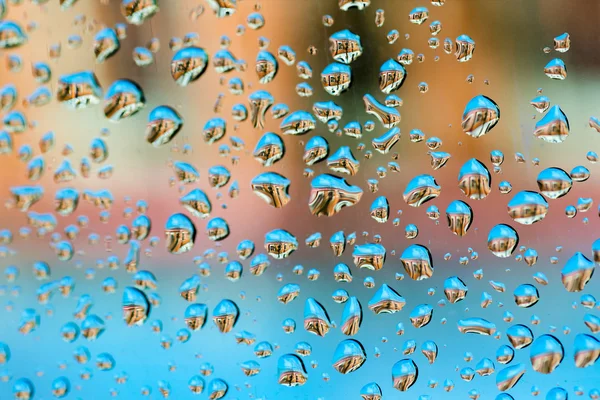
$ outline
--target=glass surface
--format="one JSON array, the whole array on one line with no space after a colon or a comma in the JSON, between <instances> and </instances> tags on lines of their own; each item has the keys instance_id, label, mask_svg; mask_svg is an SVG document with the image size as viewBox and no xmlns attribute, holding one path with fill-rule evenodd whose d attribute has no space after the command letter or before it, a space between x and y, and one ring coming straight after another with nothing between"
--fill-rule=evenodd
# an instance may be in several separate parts
<instances>
[{"instance_id":1,"label":"glass surface","mask_svg":"<svg viewBox=\"0 0 600 400\"><path fill-rule=\"evenodd\" d=\"M600 259L597 170L600 125L597 102L599 88L595 1L428 1L364 0L74 0L0 0L0 129L0 269L0 398L45 399L174 398L284 399L376 399L378 384L385 399L528 399L600 398L599 278L592 273Z\"/></svg>"}]
</instances>

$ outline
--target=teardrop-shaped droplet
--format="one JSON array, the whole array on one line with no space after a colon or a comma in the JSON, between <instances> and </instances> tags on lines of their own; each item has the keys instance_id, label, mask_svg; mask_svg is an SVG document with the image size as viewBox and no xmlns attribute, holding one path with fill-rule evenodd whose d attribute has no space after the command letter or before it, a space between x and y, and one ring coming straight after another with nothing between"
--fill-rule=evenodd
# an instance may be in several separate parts
<instances>
[{"instance_id":1,"label":"teardrop-shaped droplet","mask_svg":"<svg viewBox=\"0 0 600 400\"><path fill-rule=\"evenodd\" d=\"M441 192L441 186L438 185L434 177L430 175L417 175L407 185L403 195L405 201L409 206L418 207L430 200L431 200L439 196Z\"/></svg>"},{"instance_id":2,"label":"teardrop-shaped droplet","mask_svg":"<svg viewBox=\"0 0 600 400\"><path fill-rule=\"evenodd\" d=\"M449 204L446 210L446 215L449 227L451 231L456 235L461 237L465 235L471 224L473 219L473 215L472 210L470 206L464 202L459 200L456 200Z\"/></svg>"},{"instance_id":3,"label":"teardrop-shaped droplet","mask_svg":"<svg viewBox=\"0 0 600 400\"><path fill-rule=\"evenodd\" d=\"M561 272L561 276L562 282L566 290L570 292L576 292L583 291L594 273L595 267L594 262L593 262L580 252L576 252L566 263Z\"/></svg>"},{"instance_id":4,"label":"teardrop-shaped droplet","mask_svg":"<svg viewBox=\"0 0 600 400\"><path fill-rule=\"evenodd\" d=\"M104 99L104 114L110 121L117 122L135 114L145 106L146 100L142 88L136 83L127 79L121 79L114 82L109 88Z\"/></svg>"},{"instance_id":5,"label":"teardrop-shaped droplet","mask_svg":"<svg viewBox=\"0 0 600 400\"><path fill-rule=\"evenodd\" d=\"M346 339L339 343L333 355L333 368L342 374L347 374L358 370L365 362L367 358L365 351L361 343L352 339Z\"/></svg>"},{"instance_id":6,"label":"teardrop-shaped droplet","mask_svg":"<svg viewBox=\"0 0 600 400\"><path fill-rule=\"evenodd\" d=\"M294 354L287 354L280 356L277 363L278 379L278 384L291 387L304 385L308 379L308 375L303 362L299 357Z\"/></svg>"},{"instance_id":7,"label":"teardrop-shaped droplet","mask_svg":"<svg viewBox=\"0 0 600 400\"><path fill-rule=\"evenodd\" d=\"M422 245L414 244L406 248L401 255L400 260L407 274L414 280L421 280L430 278L433 274L434 271L431 254L428 248Z\"/></svg>"},{"instance_id":8,"label":"teardrop-shaped droplet","mask_svg":"<svg viewBox=\"0 0 600 400\"><path fill-rule=\"evenodd\" d=\"M403 392L408 390L416 381L418 376L418 368L416 364L412 360L408 359L404 359L395 363L392 369L392 383L394 388L398 390Z\"/></svg>"},{"instance_id":9,"label":"teardrop-shaped droplet","mask_svg":"<svg viewBox=\"0 0 600 400\"><path fill-rule=\"evenodd\" d=\"M322 337L326 335L330 329L331 323L327 313L323 306L313 298L307 298L304 309L304 326L305 330Z\"/></svg>"},{"instance_id":10,"label":"teardrop-shaped droplet","mask_svg":"<svg viewBox=\"0 0 600 400\"><path fill-rule=\"evenodd\" d=\"M123 313L123 319L128 326L141 325L145 322L149 315L151 308L150 304L144 292L133 287L126 287L123 293L122 305Z\"/></svg>"},{"instance_id":11,"label":"teardrop-shaped droplet","mask_svg":"<svg viewBox=\"0 0 600 400\"><path fill-rule=\"evenodd\" d=\"M504 224L498 224L491 229L488 236L488 249L496 256L502 258L510 257L517 246L519 239L517 232L511 226Z\"/></svg>"},{"instance_id":12,"label":"teardrop-shaped droplet","mask_svg":"<svg viewBox=\"0 0 600 400\"><path fill-rule=\"evenodd\" d=\"M213 321L221 333L227 333L231 331L235 325L238 319L239 315L239 310L236 304L232 301L227 299L222 299L217 305L213 311Z\"/></svg>"},{"instance_id":13,"label":"teardrop-shaped droplet","mask_svg":"<svg viewBox=\"0 0 600 400\"><path fill-rule=\"evenodd\" d=\"M500 119L500 110L497 104L491 99L482 95L478 95L468 102L463 113L462 120L462 127L464 132L468 135L474 138L478 138L486 134L493 129Z\"/></svg>"},{"instance_id":14,"label":"teardrop-shaped droplet","mask_svg":"<svg viewBox=\"0 0 600 400\"><path fill-rule=\"evenodd\" d=\"M341 329L342 333L348 336L353 336L358 333L362 322L363 316L362 311L362 307L358 299L354 295L347 300L342 314L341 325Z\"/></svg>"},{"instance_id":15,"label":"teardrop-shaped droplet","mask_svg":"<svg viewBox=\"0 0 600 400\"><path fill-rule=\"evenodd\" d=\"M551 374L560 364L564 357L564 349L562 344L556 337L546 334L538 337L533 343L530 349L530 359L533 369L537 372L545 374Z\"/></svg>"},{"instance_id":16,"label":"teardrop-shaped droplet","mask_svg":"<svg viewBox=\"0 0 600 400\"><path fill-rule=\"evenodd\" d=\"M553 105L548 111L544 117L535 124L534 136L543 140L549 143L561 143L568 137L570 128L567 117L558 105Z\"/></svg>"}]
</instances>

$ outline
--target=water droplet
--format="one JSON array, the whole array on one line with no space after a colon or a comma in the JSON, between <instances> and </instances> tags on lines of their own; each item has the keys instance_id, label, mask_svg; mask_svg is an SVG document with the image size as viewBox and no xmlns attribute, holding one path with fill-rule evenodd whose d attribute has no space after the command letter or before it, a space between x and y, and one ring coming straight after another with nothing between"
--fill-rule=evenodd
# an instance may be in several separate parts
<instances>
[{"instance_id":1,"label":"water droplet","mask_svg":"<svg viewBox=\"0 0 600 400\"><path fill-rule=\"evenodd\" d=\"M110 121L117 122L135 114L145 106L145 97L141 87L136 83L130 80L122 79L114 82L109 88L104 99L104 114Z\"/></svg>"},{"instance_id":2,"label":"water droplet","mask_svg":"<svg viewBox=\"0 0 600 400\"><path fill-rule=\"evenodd\" d=\"M561 279L566 290L570 292L578 292L584 290L586 285L594 274L595 266L593 262L580 252L576 252L566 263L561 272Z\"/></svg>"},{"instance_id":3,"label":"water droplet","mask_svg":"<svg viewBox=\"0 0 600 400\"><path fill-rule=\"evenodd\" d=\"M403 197L406 203L414 207L420 206L426 202L439 196L441 192L441 188L436 182L434 177L430 175L417 175L407 185L403 195Z\"/></svg>"},{"instance_id":4,"label":"water droplet","mask_svg":"<svg viewBox=\"0 0 600 400\"><path fill-rule=\"evenodd\" d=\"M482 95L478 95L469 101L466 106L462 118L462 126L463 130L466 134L475 138L478 138L486 134L494 128L499 121L500 117L500 110L497 104L491 99Z\"/></svg>"},{"instance_id":5,"label":"water droplet","mask_svg":"<svg viewBox=\"0 0 600 400\"><path fill-rule=\"evenodd\" d=\"M239 310L236 304L232 301L227 299L222 299L217 305L213 311L213 321L221 333L226 333L230 332L235 325L238 319L239 314Z\"/></svg>"},{"instance_id":6,"label":"water droplet","mask_svg":"<svg viewBox=\"0 0 600 400\"><path fill-rule=\"evenodd\" d=\"M533 343L530 350L530 359L533 369L537 372L545 374L550 374L557 368L564 358L564 349L562 344L556 337L546 334L538 337Z\"/></svg>"},{"instance_id":7,"label":"water droplet","mask_svg":"<svg viewBox=\"0 0 600 400\"><path fill-rule=\"evenodd\" d=\"M482 335L489 336L493 335L496 331L496 325L493 323L482 318L468 318L459 320L457 326L459 331L464 334L468 333L472 333Z\"/></svg>"},{"instance_id":8,"label":"water droplet","mask_svg":"<svg viewBox=\"0 0 600 400\"><path fill-rule=\"evenodd\" d=\"M346 339L339 343L333 355L333 368L342 374L348 374L357 370L363 365L367 358L363 347L361 343L352 339Z\"/></svg>"},{"instance_id":9,"label":"water droplet","mask_svg":"<svg viewBox=\"0 0 600 400\"><path fill-rule=\"evenodd\" d=\"M516 222L526 225L530 225L543 219L544 219L548 211L548 203L539 193L531 191L521 191L514 196L508 204L508 214Z\"/></svg>"},{"instance_id":10,"label":"water droplet","mask_svg":"<svg viewBox=\"0 0 600 400\"><path fill-rule=\"evenodd\" d=\"M297 356L293 354L285 354L280 357L277 362L278 378L278 384L291 387L304 385L308 381L308 376L303 361Z\"/></svg>"},{"instance_id":11,"label":"water droplet","mask_svg":"<svg viewBox=\"0 0 600 400\"><path fill-rule=\"evenodd\" d=\"M467 35L464 34L457 37L455 43L455 56L459 62L465 62L471 59L473 55L475 48L475 42Z\"/></svg>"},{"instance_id":12,"label":"water droplet","mask_svg":"<svg viewBox=\"0 0 600 400\"><path fill-rule=\"evenodd\" d=\"M517 245L519 240L517 233L513 228L508 225L502 224L498 224L490 230L488 237L488 248L495 256L503 258L510 257Z\"/></svg>"},{"instance_id":13,"label":"water droplet","mask_svg":"<svg viewBox=\"0 0 600 400\"><path fill-rule=\"evenodd\" d=\"M509 341L514 348L518 350L529 346L533 341L533 334L531 330L527 326L520 324L509 327L506 332L506 335Z\"/></svg>"},{"instance_id":14,"label":"water droplet","mask_svg":"<svg viewBox=\"0 0 600 400\"><path fill-rule=\"evenodd\" d=\"M313 298L308 298L306 301L304 311L304 326L305 330L322 337L326 335L330 329L331 323L328 314L321 304Z\"/></svg>"},{"instance_id":15,"label":"water droplet","mask_svg":"<svg viewBox=\"0 0 600 400\"><path fill-rule=\"evenodd\" d=\"M570 132L569 122L566 115L558 105L553 105L543 118L535 124L534 136L543 140L549 143L561 143L566 139Z\"/></svg>"},{"instance_id":16,"label":"water droplet","mask_svg":"<svg viewBox=\"0 0 600 400\"><path fill-rule=\"evenodd\" d=\"M13 21L3 20L5 21L0 21L0 49L8 49L15 48L19 47L23 45L27 42L27 36L23 31L20 25Z\"/></svg>"},{"instance_id":17,"label":"water droplet","mask_svg":"<svg viewBox=\"0 0 600 400\"><path fill-rule=\"evenodd\" d=\"M368 306L375 314L388 313L395 313L402 310L405 304L405 299L392 288L384 283L370 300Z\"/></svg>"},{"instance_id":18,"label":"water droplet","mask_svg":"<svg viewBox=\"0 0 600 400\"><path fill-rule=\"evenodd\" d=\"M526 369L525 365L521 363L511 366L507 367L501 370L497 373L496 380L496 384L497 388L501 391L505 391L509 390L515 386L519 381L525 373Z\"/></svg>"},{"instance_id":19,"label":"water droplet","mask_svg":"<svg viewBox=\"0 0 600 400\"><path fill-rule=\"evenodd\" d=\"M514 292L514 296L515 302L519 307L527 308L532 306L536 304L539 300L539 293L536 287L532 285L528 284L522 284L517 287Z\"/></svg>"},{"instance_id":20,"label":"water droplet","mask_svg":"<svg viewBox=\"0 0 600 400\"><path fill-rule=\"evenodd\" d=\"M251 185L253 192L272 206L276 208L280 208L286 205L291 199L288 193L290 184L291 182L286 178L278 173L270 172L266 172L257 176L251 181Z\"/></svg>"},{"instance_id":21,"label":"water droplet","mask_svg":"<svg viewBox=\"0 0 600 400\"><path fill-rule=\"evenodd\" d=\"M174 81L181 86L186 86L199 78L204 72L208 63L208 56L203 48L193 46L182 48L175 53L171 61L171 75Z\"/></svg>"},{"instance_id":22,"label":"water droplet","mask_svg":"<svg viewBox=\"0 0 600 400\"><path fill-rule=\"evenodd\" d=\"M473 215L471 207L467 204L459 200L451 202L446 210L446 215L449 227L452 232L456 235L461 237L466 235L467 231L472 223Z\"/></svg>"},{"instance_id":23,"label":"water droplet","mask_svg":"<svg viewBox=\"0 0 600 400\"><path fill-rule=\"evenodd\" d=\"M102 96L102 89L94 73L90 71L84 71L66 75L60 76L58 81L57 90L57 101L64 103L71 108L78 109L84 108L90 105L98 104Z\"/></svg>"},{"instance_id":24,"label":"water droplet","mask_svg":"<svg viewBox=\"0 0 600 400\"><path fill-rule=\"evenodd\" d=\"M545 75L552 79L559 80L563 80L567 78L567 69L564 61L556 57L545 65L544 70Z\"/></svg>"},{"instance_id":25,"label":"water droplet","mask_svg":"<svg viewBox=\"0 0 600 400\"><path fill-rule=\"evenodd\" d=\"M394 388L400 391L406 391L416 382L418 375L418 368L416 364L412 360L408 359L404 359L395 363L392 369L392 380Z\"/></svg>"},{"instance_id":26,"label":"water droplet","mask_svg":"<svg viewBox=\"0 0 600 400\"><path fill-rule=\"evenodd\" d=\"M255 70L260 84L266 84L272 81L275 77L278 71L278 63L275 57L269 52L265 50L261 50L258 54L256 59Z\"/></svg>"}]
</instances>

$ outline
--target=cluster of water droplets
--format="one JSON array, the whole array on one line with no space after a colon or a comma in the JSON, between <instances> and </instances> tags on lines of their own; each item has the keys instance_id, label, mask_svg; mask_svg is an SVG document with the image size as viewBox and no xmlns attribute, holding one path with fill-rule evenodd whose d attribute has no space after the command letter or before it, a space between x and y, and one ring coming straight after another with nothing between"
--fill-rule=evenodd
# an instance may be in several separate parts
<instances>
[{"instance_id":1,"label":"cluster of water droplets","mask_svg":"<svg viewBox=\"0 0 600 400\"><path fill-rule=\"evenodd\" d=\"M305 366L315 347L330 357L333 370L344 375L355 372L381 356L380 349L368 350L359 339L365 313L394 314L407 309L391 334L405 335L405 322L413 336L394 349L396 361L378 374L379 380L364 383L355 398L381 400L383 388L406 392L420 380L429 379L425 387L453 393L455 380L470 381L495 374L496 393L483 395L476 386L459 397L516 399L509 393L525 374L550 374L567 363L579 369L593 368L600 355L598 304L587 288L600 257L600 239L585 253L577 251L564 262L559 275L547 277L541 270L532 274L531 282L511 285L492 279L478 302L482 310L472 313L455 307L469 295L468 281L483 281L484 269L455 275L438 263L416 224L406 224L403 237L415 241L396 253L397 238L347 232L334 226L340 219L331 218L327 253L340 260L318 268L333 269L334 282L342 284L330 294L334 304L326 305L326 295L303 298L303 315L289 315L280 325L263 328L293 334L297 329L296 321L316 339L282 347L238 326L239 319L252 317L234 299L224 298L210 304L204 300L205 279L216 273L231 281L254 285L248 275L259 277L274 265L290 268L295 279L304 273L303 265L290 266L286 259L302 248L317 249L323 240L321 232L310 233L303 243L294 233L294 220L264 232L261 223L252 227L264 237L261 243L246 239L235 244L235 256L215 249L255 213L270 212L303 201L312 218L341 215L361 226L358 218L368 214L376 223L400 225L400 218L393 218L391 204L406 203L408 212L426 214L428 219L447 226L446 234L469 238L475 235L473 203L484 201L491 193L510 194L513 188L508 180L492 185L492 172L500 175L505 156L499 149L463 163L454 183L462 195L447 202L445 222L434 200L442 197L442 187L433 175L453 160L451 154L442 150L443 140L414 128L408 134L411 143L425 143L431 170L407 178L401 199L373 195L389 172L401 173L394 147L402 144L399 89L428 93L427 82L414 82L408 74L426 57L405 47L382 63L376 78L353 73L353 64L370 50L351 27L338 26L331 15L319 17L329 33L328 46L309 46L308 55L329 51L330 61L320 72L321 92L311 86L314 68L287 44L273 51L269 39L262 36L252 66L234 55L229 36L200 38L195 32L170 39L170 80L187 91L211 68L225 82L227 74L237 73L225 83L231 96L249 95L231 107L232 124L220 114L225 95L218 95L213 114L201 127L188 127L177 104L162 104L145 111L147 100L143 87L130 78L100 83L93 66L53 78L51 61L60 57L61 44L49 46L48 60L32 63L32 72L37 88L27 95L11 83L0 88L0 155L24 162L26 184L11 186L4 204L26 222L20 230L3 229L0 235L4 260L12 254L11 243L36 235L40 244L48 241L57 258L36 261L32 266L3 263L6 285L0 286L0 295L21 290L16 282L32 268L32 277L40 282L34 293L24 293L31 306L21 309L17 324L3 327L28 335L38 330L51 315L53 297L77 297L72 316L60 326L59 338L72 345L72 358L83 367L76 381L90 381L96 372L114 371L120 360L86 341L102 343L109 318L93 313L102 294L120 293L122 323L132 329L147 329L160 334L159 345L167 351L209 327L234 337L235 343L253 347L253 360L239 360L229 344L216 344L232 366L237 364L247 378L260 374L264 365L273 364L277 375L268 379L283 386L302 386L316 377ZM147 201L127 202L124 217L129 220L103 239L93 232L86 238L91 245L102 241L110 254L114 243L126 247L122 257L111 254L95 268L86 268L84 278L93 279L98 268L123 269L128 275L106 277L96 293L82 293L70 275L59 278L51 271L58 262L81 267L88 262L75 239L99 220L82 215L65 227L62 219L73 215L84 201L96 208L100 223L108 222L115 204L113 166L109 164L109 143L118 146L107 128L90 141L86 155L72 163L74 148L53 130L43 134L36 144L26 143L16 148L17 139L33 127L26 110L45 106L55 100L73 111L96 107L107 122L118 123L147 111L146 128L137 116L133 135L147 147L174 146L183 130L193 130L204 141L200 156L217 148L218 154L230 159L231 165L214 164L201 176L201 170L191 161L169 160L172 176L167 185L179 187L179 209L152 219ZM490 214L507 212L514 223L495 225L487 234L487 248L495 257L524 261L518 268L538 267L538 251L520 243L519 231L545 220L551 204L591 177L584 165L567 172L557 166L544 169L536 176L537 190L520 190L506 201L506 210L489 210ZM555 326L536 336L531 326L540 325L540 317L533 315L529 324L517 323L509 310L500 317L487 310L497 297L508 298L519 308L532 308L542 299L539 290L553 279L561 281L566 292L581 292L579 305L587 310L574 338L559 339ZM119 7L125 22L110 26L94 25L92 46L87 49L97 64L108 63L120 51L131 25L150 24L159 11L158 0L121 0ZM454 344L431 341L425 328L438 319L441 329L495 338L500 342L479 342L481 358L472 365L473 355L468 352L453 371L448 367L442 384L423 372ZM80 386L72 377L57 376L48 389L33 383L36 377L12 377L9 366L21 357L8 341L0 341L0 386L9 381L15 399L34 399L49 394L59 399ZM35 23L25 27L10 19L19 8L21 0L0 0L0 49L9 53L9 71L18 72L23 64L20 54L35 33ZM466 104L461 119L466 141L499 134L500 106L488 96L479 93ZM566 114L540 91L530 104L544 116L532 126L533 136L551 144L564 142L571 132ZM223 398L240 385L230 381L222 370L216 378L209 360L182 386L194 394L206 393L210 399ZM161 241L173 263L167 268L193 268L176 291L165 291L145 262ZM441 49L461 64L474 58L476 42L466 34L440 41L441 21L430 22L428 48ZM299 98L324 97L303 109L293 110L270 92L281 68L295 67L300 82L294 89ZM293 152L289 143L300 144L310 189L292 196L293 183L279 163ZM421 303L402 295L396 287L434 278L434 274L447 275L440 288L427 288L427 295L440 297L436 304ZM227 18L238 11L240 0L208 0L191 11L191 19ZM235 217L212 210L227 197L233 202L242 191L250 191L265 202ZM371 10L378 29L385 25L385 10L372 10L371 0L337 0L339 9L365 20ZM181 298L183 323L150 318L166 296ZM278 273L276 301L287 306L301 296L302 286ZM146 45L133 48L132 59L138 68L151 67L161 46L155 38ZM163 379L140 388L141 396L150 396L155 389L163 397L179 398L182 388ZM259 2L235 33L260 29L266 24ZM362 100L364 115L348 115L336 102L349 94ZM544 66L544 75L562 81L567 78L566 64L557 57ZM531 395L544 394L547 400L567 399L568 388L532 387ZM368 299L353 293L349 284L364 268L370 275L363 278L363 286L373 291ZM592 208L593 199L581 197L564 211L569 219ZM374 153L388 158L363 185L353 178L375 162ZM421 25L430 19L429 5L411 9L406 22ZM354 93L355 81L373 78L382 93ZM249 178L236 167L242 158L257 162L262 172ZM554 51L566 53L571 44L568 32L554 38ZM250 150L236 133L240 127L258 132ZM339 344L329 348L316 343L322 338L341 330ZM95 175L102 185L84 189L72 182ZM376 273L385 268L395 268L395 282L382 282ZM366 214L352 213L362 198L373 197ZM38 210L36 204L46 196L54 196L53 210ZM392 46L400 38L399 30L392 29L380 39ZM458 262L464 266L480 257L472 247ZM207 40L219 40L220 49L212 54L200 45ZM68 38L69 48L78 49L84 38L76 34ZM48 154L60 142L62 161L50 160ZM314 267L305 272L309 281L319 280L320 270ZM63 10L78 6L78 0L60 0ZM116 384L127 384L129 373L116 373ZM600 120L592 116L588 125L600 132ZM600 399L600 390L588 388L589 399ZM445 0L431 0L432 16L437 7L445 5ZM543 293L554 301L562 300L563 293ZM48 172L57 187L41 183ZM135 180L140 178L120 171L120 179ZM352 144L370 135L372 150L365 143ZM179 154L190 154L193 148L185 143ZM431 399L429 394L411 394L412 398ZM200 237L208 239L207 247L199 248ZM586 159L597 162L597 154L589 152ZM513 363L517 352L529 355ZM516 162L525 162L523 154L516 153ZM273 123L274 119L279 129L265 131ZM143 366L130 374L144 374ZM203 13L205 5L215 14ZM550 265L560 261L551 256ZM86 23L82 15L75 22Z\"/></svg>"}]
</instances>

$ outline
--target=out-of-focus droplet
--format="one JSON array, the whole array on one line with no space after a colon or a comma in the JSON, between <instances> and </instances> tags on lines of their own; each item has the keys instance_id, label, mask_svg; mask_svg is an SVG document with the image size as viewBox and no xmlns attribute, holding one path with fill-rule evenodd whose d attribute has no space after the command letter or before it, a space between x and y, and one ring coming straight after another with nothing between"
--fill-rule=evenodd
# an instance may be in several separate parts
<instances>
[{"instance_id":1,"label":"out-of-focus droplet","mask_svg":"<svg viewBox=\"0 0 600 400\"><path fill-rule=\"evenodd\" d=\"M157 0L121 0L121 13L126 19L128 23L138 25L142 24L153 16L159 11L158 2Z\"/></svg>"},{"instance_id":2,"label":"out-of-focus droplet","mask_svg":"<svg viewBox=\"0 0 600 400\"><path fill-rule=\"evenodd\" d=\"M576 367L581 368L586 368L595 364L600 356L600 341L593 336L586 334L578 334L574 341L574 359Z\"/></svg>"},{"instance_id":3,"label":"out-of-focus droplet","mask_svg":"<svg viewBox=\"0 0 600 400\"><path fill-rule=\"evenodd\" d=\"M57 88L57 101L64 103L71 108L78 109L84 108L90 105L98 104L102 96L102 89L95 74L90 71L83 71L59 77Z\"/></svg>"},{"instance_id":4,"label":"out-of-focus droplet","mask_svg":"<svg viewBox=\"0 0 600 400\"><path fill-rule=\"evenodd\" d=\"M220 241L224 239L229 235L230 231L229 230L229 226L226 220L220 217L216 217L208 221L206 231L208 238L213 241Z\"/></svg>"},{"instance_id":5,"label":"out-of-focus droplet","mask_svg":"<svg viewBox=\"0 0 600 400\"><path fill-rule=\"evenodd\" d=\"M287 46L283 45L285 46L280 46L278 50L278 58L283 61L286 65L290 66L294 64L296 60L296 54L292 49L291 47Z\"/></svg>"},{"instance_id":6,"label":"out-of-focus droplet","mask_svg":"<svg viewBox=\"0 0 600 400\"><path fill-rule=\"evenodd\" d=\"M235 13L237 9L237 0L207 0L208 5L210 6L217 18L223 18L231 15Z\"/></svg>"},{"instance_id":7,"label":"out-of-focus droplet","mask_svg":"<svg viewBox=\"0 0 600 400\"><path fill-rule=\"evenodd\" d=\"M19 47L27 42L27 37L20 25L13 21L4 20L0 22L0 49L9 49Z\"/></svg>"},{"instance_id":8,"label":"out-of-focus droplet","mask_svg":"<svg viewBox=\"0 0 600 400\"><path fill-rule=\"evenodd\" d=\"M145 322L149 315L151 308L149 301L144 292L132 287L126 287L123 293L123 302L122 306L123 310L123 319L128 326L141 325Z\"/></svg>"},{"instance_id":9,"label":"out-of-focus droplet","mask_svg":"<svg viewBox=\"0 0 600 400\"><path fill-rule=\"evenodd\" d=\"M154 62L154 56L152 52L144 47L139 46L135 47L132 53L132 57L136 65L140 67L146 67L150 65Z\"/></svg>"},{"instance_id":10,"label":"out-of-focus droplet","mask_svg":"<svg viewBox=\"0 0 600 400\"><path fill-rule=\"evenodd\" d=\"M415 24L420 25L426 21L428 19L429 15L428 9L424 7L416 7L410 12L408 17L410 22Z\"/></svg>"},{"instance_id":11,"label":"out-of-focus droplet","mask_svg":"<svg viewBox=\"0 0 600 400\"><path fill-rule=\"evenodd\" d=\"M97 63L102 63L115 54L119 50L120 46L120 42L117 34L114 29L106 27L97 33L94 38L94 44L93 49L95 58Z\"/></svg>"},{"instance_id":12,"label":"out-of-focus droplet","mask_svg":"<svg viewBox=\"0 0 600 400\"><path fill-rule=\"evenodd\" d=\"M19 378L13 383L12 390L15 399L19 399L28 400L33 399L35 394L35 388L33 383L29 379L25 378Z\"/></svg>"}]
</instances>

